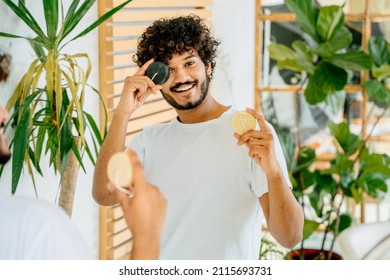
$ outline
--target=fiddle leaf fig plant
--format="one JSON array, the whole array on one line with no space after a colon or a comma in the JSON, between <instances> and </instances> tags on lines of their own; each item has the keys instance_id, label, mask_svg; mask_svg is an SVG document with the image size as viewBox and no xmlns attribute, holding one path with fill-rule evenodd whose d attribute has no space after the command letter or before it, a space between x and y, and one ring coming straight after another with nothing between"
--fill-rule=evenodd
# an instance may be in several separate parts
<instances>
[{"instance_id":1,"label":"fiddle leaf fig plant","mask_svg":"<svg viewBox=\"0 0 390 280\"><path fill-rule=\"evenodd\" d=\"M343 6L318 6L314 0L285 0L286 7L296 15L296 23L304 35L302 40L297 40L292 43L291 47L275 43L268 46L271 58L277 61L277 67L302 72L305 101L312 105L327 101L338 92L343 91L354 71L368 71L371 77L364 83L364 89L375 104L383 109L367 136L353 134L345 121L339 123L329 122L328 127L333 144L334 155L325 168L319 169L313 164L318 160L315 149L303 145L298 141L293 141L290 135L280 137L284 153L286 157L295 196L303 208L305 219L302 242L296 249L301 259L305 259L306 241L316 230L321 237L320 251L315 259L332 259L335 241L340 232L352 225L353 216L346 207L347 198L358 204L362 202L365 196L381 199L388 190L386 180L390 179L390 158L385 154L375 153L369 145L373 130L390 106L390 94L388 83L390 76L390 45L383 38L371 37L369 44L369 53L351 48L352 36L344 21ZM372 110L367 117L373 115Z\"/></svg>"},{"instance_id":2,"label":"fiddle leaf fig plant","mask_svg":"<svg viewBox=\"0 0 390 280\"><path fill-rule=\"evenodd\" d=\"M370 78L364 83L364 88L370 98L376 105L385 109L384 112L387 111L390 104L390 92L389 88L390 68L390 44L382 37L378 37L372 36L369 41L369 52L372 57L373 63L372 68L370 72Z\"/></svg>"},{"instance_id":3,"label":"fiddle leaf fig plant","mask_svg":"<svg viewBox=\"0 0 390 280\"><path fill-rule=\"evenodd\" d=\"M330 6L319 7L314 0L285 0L285 4L290 11L296 15L296 22L298 26L306 36L307 40L297 40L293 42L291 47L276 43L270 44L268 47L270 57L276 61L279 68L285 68L303 73L306 77L302 82L307 84L304 90L305 100L312 105L325 101L330 95L343 90L349 79L351 72L355 71L370 70L372 65L372 60L370 56L362 50L349 49L352 39L352 34L345 25L343 7L334 5Z\"/></svg>"},{"instance_id":4,"label":"fiddle leaf fig plant","mask_svg":"<svg viewBox=\"0 0 390 280\"><path fill-rule=\"evenodd\" d=\"M15 133L10 145L12 150L12 194L16 191L23 167L26 166L34 182L33 169L42 175L41 159L43 154L49 154L49 165L54 167L55 172L60 171L61 179L68 162L70 151L74 153L80 165L84 170L83 155L85 151L93 163L99 146L103 140L97 125L91 115L84 110L85 101L90 98L90 94L97 94L104 107L104 103L99 92L88 85L88 79L90 75L92 65L87 53L68 54L63 52L65 46L92 31L131 1L128 0L108 11L89 26L77 34L73 34L76 28L97 0L79 0L67 1L67 10L61 0L42 0L42 9L43 21L38 20L39 15L33 15L28 6L37 5L37 1L20 1L2 0L5 5L19 20L25 24L33 35L13 34L0 30L0 36L15 39L24 39L30 43L37 56L31 63L27 71L22 77L6 106L12 113L6 128L14 127ZM90 134L92 143L86 142L86 133ZM76 141L77 137L81 144L80 151ZM37 22L44 22L42 26Z\"/></svg>"},{"instance_id":5,"label":"fiddle leaf fig plant","mask_svg":"<svg viewBox=\"0 0 390 280\"><path fill-rule=\"evenodd\" d=\"M367 142L368 138L364 139L359 135L351 133L347 123L343 122L337 124L330 121L328 126L334 142L335 154L328 167L324 169L317 169L312 166L317 159L315 150L306 146L300 147L298 154L290 168L290 177L293 184L294 195L300 203L304 211L305 220L303 234L303 239L297 250L307 248L304 241L322 226L320 252L316 258L321 259L330 259L334 251L335 241L339 233L353 224L353 216L345 208L346 197L358 204L362 203L365 194L374 198L383 199L388 190L386 180L390 179L390 157L385 154L380 154L370 151ZM296 146L291 140L288 145L291 147L283 150L292 152ZM300 258L305 259L303 250ZM283 140L284 146L288 143Z\"/></svg>"}]
</instances>

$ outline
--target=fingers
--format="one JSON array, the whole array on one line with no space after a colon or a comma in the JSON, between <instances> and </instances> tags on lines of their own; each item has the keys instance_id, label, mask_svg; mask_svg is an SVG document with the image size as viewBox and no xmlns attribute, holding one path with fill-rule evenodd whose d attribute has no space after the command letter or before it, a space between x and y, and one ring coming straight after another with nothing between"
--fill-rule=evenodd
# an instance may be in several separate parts
<instances>
[{"instance_id":1,"label":"fingers","mask_svg":"<svg viewBox=\"0 0 390 280\"><path fill-rule=\"evenodd\" d=\"M129 202L129 195L123 192L118 189L110 182L107 185L107 189L112 193L114 193L117 198L117 199L122 206L124 208L125 208L127 204L125 204Z\"/></svg>"},{"instance_id":2,"label":"fingers","mask_svg":"<svg viewBox=\"0 0 390 280\"><path fill-rule=\"evenodd\" d=\"M155 61L155 58L152 58L143 65L138 70L134 75L137 76L144 76L149 65Z\"/></svg>"},{"instance_id":3,"label":"fingers","mask_svg":"<svg viewBox=\"0 0 390 280\"><path fill-rule=\"evenodd\" d=\"M242 146L240 145L245 144L246 146L253 145L267 145L273 142L273 134L269 131L263 132L265 131L256 131L252 130L242 135L236 134L233 136L238 140L237 145Z\"/></svg>"},{"instance_id":4,"label":"fingers","mask_svg":"<svg viewBox=\"0 0 390 280\"><path fill-rule=\"evenodd\" d=\"M163 87L160 85L156 85L149 77L145 76L130 76L126 77L125 82L126 83L130 84L128 87L128 91L136 93L136 97L139 97L145 94L149 94L153 93L156 94Z\"/></svg>"},{"instance_id":5,"label":"fingers","mask_svg":"<svg viewBox=\"0 0 390 280\"><path fill-rule=\"evenodd\" d=\"M247 112L253 115L257 120L259 124L261 132L262 131L269 131L269 129L265 119L263 115L250 108L246 108L246 112Z\"/></svg>"},{"instance_id":6,"label":"fingers","mask_svg":"<svg viewBox=\"0 0 390 280\"><path fill-rule=\"evenodd\" d=\"M154 58L145 63L142 67L140 67L136 73L132 76L127 76L125 80L124 86L122 92L123 97L128 95L126 94L130 94L133 96L134 102L138 103L137 106L142 105L142 104L150 94L158 94L162 87L161 85L156 85L150 78L145 75L147 69L150 64L154 62Z\"/></svg>"}]
</instances>

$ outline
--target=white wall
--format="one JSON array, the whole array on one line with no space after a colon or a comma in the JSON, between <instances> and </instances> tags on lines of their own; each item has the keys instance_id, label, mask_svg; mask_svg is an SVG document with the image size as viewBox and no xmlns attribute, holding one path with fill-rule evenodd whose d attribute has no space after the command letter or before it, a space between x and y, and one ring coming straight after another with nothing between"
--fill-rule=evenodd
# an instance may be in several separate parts
<instances>
[{"instance_id":1,"label":"white wall","mask_svg":"<svg viewBox=\"0 0 390 280\"><path fill-rule=\"evenodd\" d=\"M219 51L219 55L212 85L213 96L219 101L224 104L229 104L239 109L243 109L246 107L254 107L254 54L255 6L255 0L236 1L232 0L213 0L213 30L215 37L221 41Z\"/></svg>"},{"instance_id":2,"label":"white wall","mask_svg":"<svg viewBox=\"0 0 390 280\"><path fill-rule=\"evenodd\" d=\"M215 37L221 41L219 56L212 86L213 95L222 103L232 105L238 108L253 107L254 77L254 14L255 0L240 1L230 0L214 0L213 9L213 30ZM87 174L80 172L79 174L72 220L97 256L98 252L98 207L91 195L93 168L86 157ZM29 64L36 56L26 41L0 37L0 49L7 51L12 55L12 71L7 84L0 85L0 103L4 106L22 75L26 71ZM93 69L88 83L98 89L98 39L96 31L72 43L65 50L70 53L88 52L92 61ZM55 203L59 178L55 176L52 169L44 168L44 179L39 174L35 176L39 198L50 202ZM18 34L29 34L23 23L19 20L0 1L0 31ZM26 169L18 187L16 195L24 195L35 197L31 179ZM0 181L0 194L11 194L11 181L10 164L8 164ZM95 95L90 92L86 99L85 110L91 113L98 121L98 101ZM97 8L95 4L78 29L78 31L97 18ZM30 7L34 16L40 13L41 7L34 0L34 7ZM38 18L43 19L42 13ZM42 162L42 166L49 165ZM64 4L70 1L65 0Z\"/></svg>"}]
</instances>

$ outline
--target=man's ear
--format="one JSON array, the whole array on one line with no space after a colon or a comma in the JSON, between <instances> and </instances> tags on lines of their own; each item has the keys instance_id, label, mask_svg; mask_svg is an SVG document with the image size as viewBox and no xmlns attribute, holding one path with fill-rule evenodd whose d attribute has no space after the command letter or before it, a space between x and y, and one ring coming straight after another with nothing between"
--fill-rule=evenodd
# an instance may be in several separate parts
<instances>
[{"instance_id":1,"label":"man's ear","mask_svg":"<svg viewBox=\"0 0 390 280\"><path fill-rule=\"evenodd\" d=\"M209 62L206 67L206 72L208 76L210 76L212 72L211 62Z\"/></svg>"}]
</instances>

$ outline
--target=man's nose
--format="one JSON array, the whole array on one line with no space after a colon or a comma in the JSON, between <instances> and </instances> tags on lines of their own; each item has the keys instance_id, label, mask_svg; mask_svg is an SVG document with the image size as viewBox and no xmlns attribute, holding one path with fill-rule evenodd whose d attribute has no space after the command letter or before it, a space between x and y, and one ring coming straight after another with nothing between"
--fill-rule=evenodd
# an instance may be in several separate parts
<instances>
[{"instance_id":1,"label":"man's nose","mask_svg":"<svg viewBox=\"0 0 390 280\"><path fill-rule=\"evenodd\" d=\"M184 82L188 81L188 74L186 70L184 68L180 67L181 68L176 68L174 72L174 83L176 84L180 83L184 83Z\"/></svg>"}]
</instances>

